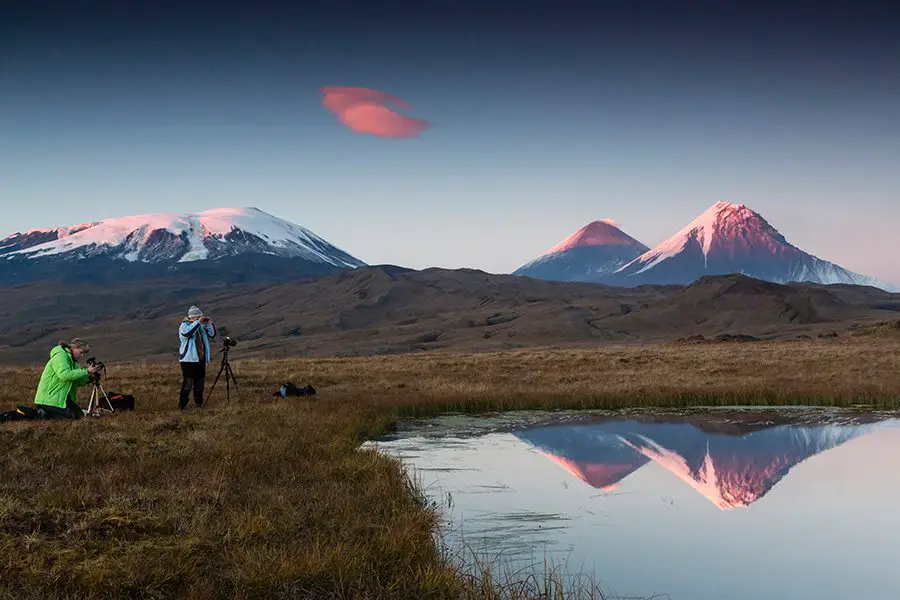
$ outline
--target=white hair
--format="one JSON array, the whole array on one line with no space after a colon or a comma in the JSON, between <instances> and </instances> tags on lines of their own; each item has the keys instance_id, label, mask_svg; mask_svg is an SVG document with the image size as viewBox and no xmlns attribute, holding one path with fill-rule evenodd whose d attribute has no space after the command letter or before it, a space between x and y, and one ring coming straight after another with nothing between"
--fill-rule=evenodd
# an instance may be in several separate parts
<instances>
[{"instance_id":1,"label":"white hair","mask_svg":"<svg viewBox=\"0 0 900 600\"><path fill-rule=\"evenodd\" d=\"M84 339L75 337L67 345L71 348L76 348L81 349L87 351L91 348L89 345Z\"/></svg>"}]
</instances>

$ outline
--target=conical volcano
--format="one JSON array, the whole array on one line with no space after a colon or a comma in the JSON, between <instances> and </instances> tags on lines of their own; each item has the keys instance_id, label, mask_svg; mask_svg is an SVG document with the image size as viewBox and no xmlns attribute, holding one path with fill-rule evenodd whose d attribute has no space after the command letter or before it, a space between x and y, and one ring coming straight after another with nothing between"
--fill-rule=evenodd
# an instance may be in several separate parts
<instances>
[{"instance_id":1,"label":"conical volcano","mask_svg":"<svg viewBox=\"0 0 900 600\"><path fill-rule=\"evenodd\" d=\"M604 282L616 285L634 286L644 284L689 284L705 276L739 274L775 283L808 282L823 284L842 284L869 285L890 290L892 285L850 271L832 263L807 253L788 242L785 237L760 215L743 204L717 202L674 235L637 257L608 277L604 278Z\"/></svg>"},{"instance_id":2,"label":"conical volcano","mask_svg":"<svg viewBox=\"0 0 900 600\"><path fill-rule=\"evenodd\" d=\"M647 246L625 233L610 218L591 222L563 240L538 257L519 268L512 274L541 279L559 281L590 281L607 274L612 273L647 250Z\"/></svg>"}]
</instances>

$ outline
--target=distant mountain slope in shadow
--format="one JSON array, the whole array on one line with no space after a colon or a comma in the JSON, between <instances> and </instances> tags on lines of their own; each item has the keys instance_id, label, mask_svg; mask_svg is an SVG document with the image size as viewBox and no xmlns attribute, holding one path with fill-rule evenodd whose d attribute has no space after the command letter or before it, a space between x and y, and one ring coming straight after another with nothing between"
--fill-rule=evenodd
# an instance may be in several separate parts
<instances>
[{"instance_id":1,"label":"distant mountain slope in shadow","mask_svg":"<svg viewBox=\"0 0 900 600\"><path fill-rule=\"evenodd\" d=\"M594 346L610 343L672 342L687 336L746 335L770 339L844 332L853 327L900 319L900 295L862 286L769 283L738 275L705 278L688 286L646 286L619 288L589 283L557 282L471 270L429 269L418 271L392 266L358 267L323 276L278 283L232 279L217 280L212 261L182 264L168 276L147 281L95 282L90 279L2 287L0 298L0 364L44 363L50 347L59 340L76 334L89 339L98 353L118 359L171 360L172 330L192 303L199 306L240 342L240 357L345 356L387 354L435 350L488 351L543 346ZM291 258L270 257L258 266L261 273L268 266L279 272Z\"/></svg>"}]
</instances>

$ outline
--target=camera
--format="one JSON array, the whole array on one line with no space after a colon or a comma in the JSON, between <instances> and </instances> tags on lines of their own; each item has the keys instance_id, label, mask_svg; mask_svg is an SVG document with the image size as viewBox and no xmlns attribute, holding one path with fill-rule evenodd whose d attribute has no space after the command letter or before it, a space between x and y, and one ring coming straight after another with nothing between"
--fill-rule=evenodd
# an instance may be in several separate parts
<instances>
[{"instance_id":1,"label":"camera","mask_svg":"<svg viewBox=\"0 0 900 600\"><path fill-rule=\"evenodd\" d=\"M95 357L89 357L87 360L87 364L92 367L97 367L98 371L91 375L90 380L94 382L99 382L102 377L102 373L105 373L106 366L103 362L97 361Z\"/></svg>"},{"instance_id":2,"label":"camera","mask_svg":"<svg viewBox=\"0 0 900 600\"><path fill-rule=\"evenodd\" d=\"M226 348L233 347L237 345L237 342L230 337L226 335L223 339L223 343Z\"/></svg>"}]
</instances>

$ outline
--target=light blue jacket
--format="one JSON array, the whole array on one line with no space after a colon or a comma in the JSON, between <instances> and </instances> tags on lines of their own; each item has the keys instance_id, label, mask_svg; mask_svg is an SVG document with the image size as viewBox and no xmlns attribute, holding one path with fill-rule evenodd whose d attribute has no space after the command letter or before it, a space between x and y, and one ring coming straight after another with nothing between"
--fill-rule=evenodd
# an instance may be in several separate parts
<instances>
[{"instance_id":1,"label":"light blue jacket","mask_svg":"<svg viewBox=\"0 0 900 600\"><path fill-rule=\"evenodd\" d=\"M210 340L215 339L217 334L215 326L213 322L205 324L200 322L199 320L192 322L186 319L181 324L179 328L180 350L180 362L199 362L197 343L198 338L201 339L205 349L205 363L209 365L211 352Z\"/></svg>"}]
</instances>

